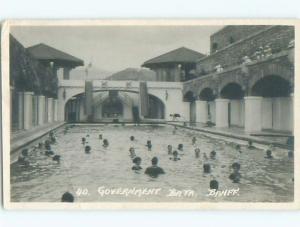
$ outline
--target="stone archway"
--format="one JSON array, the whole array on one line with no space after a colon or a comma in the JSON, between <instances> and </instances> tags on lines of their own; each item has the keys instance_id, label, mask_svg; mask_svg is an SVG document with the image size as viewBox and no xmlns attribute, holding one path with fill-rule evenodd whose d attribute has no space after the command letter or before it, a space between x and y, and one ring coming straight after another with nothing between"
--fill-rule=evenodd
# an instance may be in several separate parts
<instances>
[{"instance_id":1,"label":"stone archway","mask_svg":"<svg viewBox=\"0 0 300 227\"><path fill-rule=\"evenodd\" d=\"M244 99L244 92L242 87L239 83L235 82L230 82L221 87L220 94L220 98L227 100L227 108L223 111L227 111L228 126L231 127L231 126L240 127L244 127L244 114L245 110Z\"/></svg>"},{"instance_id":2,"label":"stone archway","mask_svg":"<svg viewBox=\"0 0 300 227\"><path fill-rule=\"evenodd\" d=\"M293 97L290 96L293 90L290 81L289 81L278 75L269 75L255 81L257 82L251 87L251 95L261 97L262 101L261 108L261 123L262 129L266 130L287 131L293 131Z\"/></svg>"}]
</instances>

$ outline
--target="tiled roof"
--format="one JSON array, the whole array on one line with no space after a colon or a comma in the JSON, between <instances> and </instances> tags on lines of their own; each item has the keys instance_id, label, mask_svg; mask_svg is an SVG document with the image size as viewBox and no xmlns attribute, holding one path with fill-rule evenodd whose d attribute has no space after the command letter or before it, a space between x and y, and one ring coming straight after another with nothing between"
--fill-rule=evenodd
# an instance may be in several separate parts
<instances>
[{"instance_id":1,"label":"tiled roof","mask_svg":"<svg viewBox=\"0 0 300 227\"><path fill-rule=\"evenodd\" d=\"M83 60L82 60L71 55L56 49L52 47L42 43L35 45L27 48L27 49L36 59L41 60L45 60L63 62L70 64L74 66L83 66L84 64Z\"/></svg>"},{"instance_id":2,"label":"tiled roof","mask_svg":"<svg viewBox=\"0 0 300 227\"><path fill-rule=\"evenodd\" d=\"M176 49L161 55L157 57L151 59L145 62L144 63L142 66L148 67L155 64L170 63L192 63L196 62L196 60L201 58L205 56L205 55L196 51L183 47Z\"/></svg>"}]
</instances>

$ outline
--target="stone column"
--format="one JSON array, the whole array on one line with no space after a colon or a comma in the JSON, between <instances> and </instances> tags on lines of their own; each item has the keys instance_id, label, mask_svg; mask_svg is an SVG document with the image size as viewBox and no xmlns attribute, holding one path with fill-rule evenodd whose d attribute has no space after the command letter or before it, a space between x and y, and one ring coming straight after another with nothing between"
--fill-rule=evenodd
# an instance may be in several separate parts
<instances>
[{"instance_id":1,"label":"stone column","mask_svg":"<svg viewBox=\"0 0 300 227\"><path fill-rule=\"evenodd\" d=\"M216 127L220 128L224 128L229 126L228 123L228 109L229 99L217 99L215 100L216 104Z\"/></svg>"},{"instance_id":2,"label":"stone column","mask_svg":"<svg viewBox=\"0 0 300 227\"><path fill-rule=\"evenodd\" d=\"M58 101L59 100L55 99L53 101L53 110L54 114L53 119L54 122L58 121Z\"/></svg>"},{"instance_id":3,"label":"stone column","mask_svg":"<svg viewBox=\"0 0 300 227\"><path fill-rule=\"evenodd\" d=\"M47 100L48 110L47 116L48 116L47 120L48 118L48 123L52 123L53 121L53 98L47 98L48 102Z\"/></svg>"},{"instance_id":4,"label":"stone column","mask_svg":"<svg viewBox=\"0 0 300 227\"><path fill-rule=\"evenodd\" d=\"M253 132L257 132L261 131L262 127L262 97L254 96L247 96L249 97L244 97L245 101L245 131L249 133Z\"/></svg>"},{"instance_id":5,"label":"stone column","mask_svg":"<svg viewBox=\"0 0 300 227\"><path fill-rule=\"evenodd\" d=\"M38 97L38 125L43 125L45 122L45 96L41 96L43 95L39 96Z\"/></svg>"},{"instance_id":6,"label":"stone column","mask_svg":"<svg viewBox=\"0 0 300 227\"><path fill-rule=\"evenodd\" d=\"M207 101L197 100L196 103L196 122L205 123L207 122L208 118L208 108L207 104L208 105Z\"/></svg>"},{"instance_id":7,"label":"stone column","mask_svg":"<svg viewBox=\"0 0 300 227\"><path fill-rule=\"evenodd\" d=\"M18 92L18 129L21 130L24 128L24 93L22 92Z\"/></svg>"},{"instance_id":8,"label":"stone column","mask_svg":"<svg viewBox=\"0 0 300 227\"><path fill-rule=\"evenodd\" d=\"M32 109L33 111L32 104L32 100L33 92L24 92L24 129L27 130L31 128L32 128L32 116L33 114Z\"/></svg>"}]
</instances>

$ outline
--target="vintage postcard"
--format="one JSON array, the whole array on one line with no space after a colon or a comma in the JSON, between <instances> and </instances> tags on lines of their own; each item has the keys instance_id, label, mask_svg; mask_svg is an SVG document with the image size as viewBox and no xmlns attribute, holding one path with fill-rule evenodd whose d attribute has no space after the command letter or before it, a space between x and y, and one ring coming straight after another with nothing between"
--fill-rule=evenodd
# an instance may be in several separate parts
<instances>
[{"instance_id":1,"label":"vintage postcard","mask_svg":"<svg viewBox=\"0 0 300 227\"><path fill-rule=\"evenodd\" d=\"M299 156L296 135L299 130L299 94L296 76L299 72L299 21L294 20L70 20L10 20L2 23L1 50L3 172L4 207L8 209L299 209Z\"/></svg>"}]
</instances>

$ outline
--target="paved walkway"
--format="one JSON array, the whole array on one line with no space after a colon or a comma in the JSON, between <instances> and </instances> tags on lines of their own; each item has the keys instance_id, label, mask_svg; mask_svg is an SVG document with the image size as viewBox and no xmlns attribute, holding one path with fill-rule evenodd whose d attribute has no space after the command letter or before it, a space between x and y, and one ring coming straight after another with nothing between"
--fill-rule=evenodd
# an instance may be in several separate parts
<instances>
[{"instance_id":1,"label":"paved walkway","mask_svg":"<svg viewBox=\"0 0 300 227\"><path fill-rule=\"evenodd\" d=\"M52 130L57 128L66 123L64 122L56 122L54 123L46 124L42 126L35 127L29 130L24 130L16 132L11 134L11 153L12 153L22 147L43 136L48 133Z\"/></svg>"},{"instance_id":2,"label":"paved walkway","mask_svg":"<svg viewBox=\"0 0 300 227\"><path fill-rule=\"evenodd\" d=\"M174 125L185 128L196 130L202 132L204 132L221 136L235 138L235 139L244 140L248 141L251 140L254 142L266 145L272 143L276 146L283 148L291 148L286 145L287 138L292 135L291 133L281 132L274 132L264 131L257 133L249 134L245 132L243 128L236 127L224 128L209 127L204 124L198 123L190 125L190 123L185 124L184 126L182 122L169 122L168 124Z\"/></svg>"}]
</instances>

